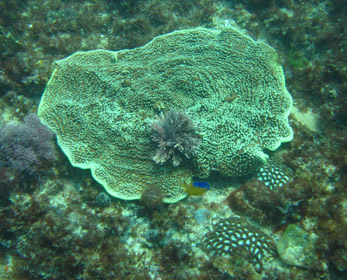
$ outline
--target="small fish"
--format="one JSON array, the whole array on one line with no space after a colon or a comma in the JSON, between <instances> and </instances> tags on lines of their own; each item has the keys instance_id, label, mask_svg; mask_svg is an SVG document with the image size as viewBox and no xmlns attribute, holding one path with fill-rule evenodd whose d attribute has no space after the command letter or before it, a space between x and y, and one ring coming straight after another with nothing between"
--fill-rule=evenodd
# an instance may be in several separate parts
<instances>
[{"instance_id":1,"label":"small fish","mask_svg":"<svg viewBox=\"0 0 347 280\"><path fill-rule=\"evenodd\" d=\"M206 182L200 182L194 181L193 184L193 186L201 188L204 188L208 190L210 189L210 185Z\"/></svg>"},{"instance_id":2,"label":"small fish","mask_svg":"<svg viewBox=\"0 0 347 280\"><path fill-rule=\"evenodd\" d=\"M209 184L206 182L199 182L195 181L188 184L184 182L182 184L181 182L183 189L184 187L184 192L185 192L190 195L201 195L208 191L210 188Z\"/></svg>"}]
</instances>

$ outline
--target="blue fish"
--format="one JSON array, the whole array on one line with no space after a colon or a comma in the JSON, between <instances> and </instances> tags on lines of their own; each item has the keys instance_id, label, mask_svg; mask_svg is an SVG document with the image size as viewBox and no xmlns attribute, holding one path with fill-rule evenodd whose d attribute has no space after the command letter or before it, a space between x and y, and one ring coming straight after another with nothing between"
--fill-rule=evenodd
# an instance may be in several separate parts
<instances>
[{"instance_id":1,"label":"blue fish","mask_svg":"<svg viewBox=\"0 0 347 280\"><path fill-rule=\"evenodd\" d=\"M210 185L206 182L202 182L194 181L193 184L193 186L206 189L208 190L210 189Z\"/></svg>"}]
</instances>

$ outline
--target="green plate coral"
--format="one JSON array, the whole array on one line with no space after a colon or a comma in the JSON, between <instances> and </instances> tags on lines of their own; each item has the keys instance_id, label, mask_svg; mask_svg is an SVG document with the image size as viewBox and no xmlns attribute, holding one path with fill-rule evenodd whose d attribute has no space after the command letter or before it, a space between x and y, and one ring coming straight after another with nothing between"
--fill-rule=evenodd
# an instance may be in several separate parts
<instances>
[{"instance_id":1,"label":"green plate coral","mask_svg":"<svg viewBox=\"0 0 347 280\"><path fill-rule=\"evenodd\" d=\"M205 178L214 170L226 176L247 175L257 170L267 159L262 149L276 150L281 143L292 139L293 133L288 123L288 116L292 107L292 99L285 87L283 72L277 61L277 55L273 48L264 43L255 41L234 28L219 30L197 28L175 32L157 37L144 46L130 50L113 51L99 50L76 53L55 63L55 68L42 97L38 113L40 117L57 135L59 145L75 167L91 169L93 177L113 196L123 199L139 199L145 188L154 185L159 186L165 195L164 202L175 202L185 197L180 181L189 181L193 174ZM158 165L152 160L156 148L151 139L151 123L161 111L168 112L170 108L187 113L198 124L201 141L195 157L175 167L170 164Z\"/></svg>"}]
</instances>

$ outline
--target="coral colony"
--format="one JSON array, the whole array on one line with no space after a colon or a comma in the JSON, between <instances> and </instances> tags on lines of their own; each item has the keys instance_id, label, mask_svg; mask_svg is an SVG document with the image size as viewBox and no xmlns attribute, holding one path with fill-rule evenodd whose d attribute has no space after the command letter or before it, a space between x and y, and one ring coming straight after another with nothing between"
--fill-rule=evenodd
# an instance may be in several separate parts
<instances>
[{"instance_id":1,"label":"coral colony","mask_svg":"<svg viewBox=\"0 0 347 280\"><path fill-rule=\"evenodd\" d=\"M260 271L264 261L278 256L276 244L272 238L239 217L233 217L229 219L212 220L213 231L209 232L203 237L201 242L203 249L213 256L229 256L237 254L244 257L254 264L256 269Z\"/></svg>"},{"instance_id":2,"label":"coral colony","mask_svg":"<svg viewBox=\"0 0 347 280\"><path fill-rule=\"evenodd\" d=\"M293 132L287 119L293 105L292 98L286 89L282 67L278 63L278 56L274 49L265 43L255 41L236 28L208 29L199 27L171 32L157 37L142 47L117 51L96 50L85 52L77 52L66 58L55 62L55 68L41 99L38 111L39 118L57 135L58 143L73 165L85 169L91 169L92 175L106 190L110 195L126 200L139 199L144 190L151 185L158 185L164 194L166 202L173 203L185 198L186 194L180 185L180 181L189 182L194 175L205 180L213 171L227 177L248 176L256 172L265 163L268 156L264 153L264 149L275 150L283 143L293 140ZM165 113L157 119L158 103ZM160 166L169 159L174 164ZM179 163L189 157L189 164ZM193 120L199 123L198 132ZM230 100L231 89L235 98ZM151 130L148 126L154 120Z\"/></svg>"},{"instance_id":3,"label":"coral colony","mask_svg":"<svg viewBox=\"0 0 347 280\"><path fill-rule=\"evenodd\" d=\"M282 187L283 186L291 180L293 176L293 171L288 168L284 166L281 164L275 163L277 162L268 161L265 165L260 168L257 174L257 179L262 182L272 190L275 190Z\"/></svg>"},{"instance_id":4,"label":"coral colony","mask_svg":"<svg viewBox=\"0 0 347 280\"><path fill-rule=\"evenodd\" d=\"M347 279L346 118L346 93L347 4L342 0L273 1L170 0L94 1L31 0L27 1L0 1L0 279L23 280L45 279L206 280L274 279L279 280L322 279L326 280Z\"/></svg>"}]
</instances>

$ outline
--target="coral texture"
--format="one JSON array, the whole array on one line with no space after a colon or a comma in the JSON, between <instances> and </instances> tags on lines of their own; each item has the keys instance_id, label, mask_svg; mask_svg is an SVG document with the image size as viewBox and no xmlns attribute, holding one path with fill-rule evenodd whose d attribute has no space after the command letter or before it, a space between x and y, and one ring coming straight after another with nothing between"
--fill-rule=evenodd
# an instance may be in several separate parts
<instances>
[{"instance_id":1,"label":"coral texture","mask_svg":"<svg viewBox=\"0 0 347 280\"><path fill-rule=\"evenodd\" d=\"M167 202L175 202L186 196L178 182L191 178L193 172L200 177L207 177L213 169L226 176L239 176L249 174L257 170L267 158L262 149L275 150L283 142L292 140L293 134L287 120L292 106L292 99L285 87L283 72L277 61L277 55L273 48L262 42L256 42L236 29L211 30L202 28L177 31L157 37L143 47L115 52L100 50L76 53L69 57L55 63L55 69L43 95L39 108L39 116L57 135L59 144L74 166L91 169L93 177L104 186L111 195L124 199L138 199L145 188L153 184L161 187ZM195 170L190 167L160 167L152 161L153 147L148 130L148 119L154 119L159 107L165 112L172 107L186 112L191 116L198 119L202 137L199 151L194 159Z\"/></svg>"},{"instance_id":2,"label":"coral texture","mask_svg":"<svg viewBox=\"0 0 347 280\"><path fill-rule=\"evenodd\" d=\"M271 237L262 232L262 231L251 225L244 220L238 217L234 217L229 219L212 220L213 231L209 232L203 237L201 242L204 249L211 255L218 256L238 254L244 257L254 264L257 270L261 270L264 260L271 258L277 257L277 249L276 244Z\"/></svg>"},{"instance_id":3,"label":"coral texture","mask_svg":"<svg viewBox=\"0 0 347 280\"><path fill-rule=\"evenodd\" d=\"M161 164L172 158L173 166L178 166L182 160L180 155L184 155L186 158L190 158L196 154L198 150L200 140L198 136L196 126L187 114L181 112L177 112L175 109L171 108L165 117L162 113L158 118L157 121L152 124L152 140L158 144L156 155L152 158L156 163Z\"/></svg>"},{"instance_id":4,"label":"coral texture","mask_svg":"<svg viewBox=\"0 0 347 280\"><path fill-rule=\"evenodd\" d=\"M272 190L274 190L280 188L287 183L293 178L293 171L286 167L281 164L269 160L265 165L260 168L257 174L257 179L262 182Z\"/></svg>"}]
</instances>

